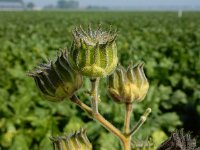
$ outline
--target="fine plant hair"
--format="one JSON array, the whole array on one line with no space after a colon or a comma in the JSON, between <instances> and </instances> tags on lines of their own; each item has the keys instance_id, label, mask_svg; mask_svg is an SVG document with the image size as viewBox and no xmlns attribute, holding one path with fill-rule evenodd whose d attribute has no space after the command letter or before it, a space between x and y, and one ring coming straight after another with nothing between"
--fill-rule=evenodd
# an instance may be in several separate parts
<instances>
[{"instance_id":1,"label":"fine plant hair","mask_svg":"<svg viewBox=\"0 0 200 150\"><path fill-rule=\"evenodd\" d=\"M179 130L177 130L172 133L171 136L158 147L157 150L200 150L200 147L197 147L196 142L196 138L192 138L191 133L185 133L183 129Z\"/></svg>"}]
</instances>

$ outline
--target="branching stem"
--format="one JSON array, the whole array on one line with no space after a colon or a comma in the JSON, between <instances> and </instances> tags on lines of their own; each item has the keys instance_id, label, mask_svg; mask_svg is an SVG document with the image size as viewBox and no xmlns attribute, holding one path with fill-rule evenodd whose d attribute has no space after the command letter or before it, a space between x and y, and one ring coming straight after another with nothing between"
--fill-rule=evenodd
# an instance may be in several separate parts
<instances>
[{"instance_id":1,"label":"branching stem","mask_svg":"<svg viewBox=\"0 0 200 150\"><path fill-rule=\"evenodd\" d=\"M90 107L81 101L79 99L76 95L73 95L70 99L71 101L77 105L82 109L88 113L90 117L94 119L98 122L108 130L114 134L115 136L119 138L123 145L123 149L126 150L131 150L130 143L131 145L131 138L135 133L141 126L145 121L149 114L150 114L151 110L149 107L143 115L142 115L140 119L132 130L130 132L130 122L132 111L132 104L126 104L126 109L124 125L124 134L108 121L98 112L98 103L99 98L98 93L98 89L99 79L92 79L91 82L92 87L91 88L92 99L91 102L91 107Z\"/></svg>"},{"instance_id":2,"label":"branching stem","mask_svg":"<svg viewBox=\"0 0 200 150\"><path fill-rule=\"evenodd\" d=\"M131 131L128 135L132 136L133 135L137 132L137 131L142 125L146 120L148 116L151 112L151 108L148 108L145 112L140 118L140 120L139 120Z\"/></svg>"},{"instance_id":3,"label":"branching stem","mask_svg":"<svg viewBox=\"0 0 200 150\"><path fill-rule=\"evenodd\" d=\"M97 122L102 123L100 124L106 128L106 129L110 131L117 137L122 141L125 141L126 139L124 135L122 134L120 130L119 130L104 118L101 114L97 113L93 113L92 109L81 101L79 100L77 96L73 95L70 99L71 101L77 105L82 109L88 113L90 117L94 118Z\"/></svg>"}]
</instances>

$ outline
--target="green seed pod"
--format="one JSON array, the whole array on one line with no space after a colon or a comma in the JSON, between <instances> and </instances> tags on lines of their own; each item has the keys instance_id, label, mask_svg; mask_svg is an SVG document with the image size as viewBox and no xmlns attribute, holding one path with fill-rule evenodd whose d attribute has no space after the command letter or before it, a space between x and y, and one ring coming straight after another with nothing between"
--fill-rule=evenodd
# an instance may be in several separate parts
<instances>
[{"instance_id":1,"label":"green seed pod","mask_svg":"<svg viewBox=\"0 0 200 150\"><path fill-rule=\"evenodd\" d=\"M113 72L117 65L118 60L117 53L117 47L115 41L116 37L116 33L113 35L110 34L110 32L103 32L100 28L100 27L96 30L92 31L90 27L88 27L88 31L84 31L81 26L80 28L76 28L73 32L73 36L74 38L70 53L71 65L83 75L86 76L93 78L102 77L109 75Z\"/></svg>"},{"instance_id":2,"label":"green seed pod","mask_svg":"<svg viewBox=\"0 0 200 150\"><path fill-rule=\"evenodd\" d=\"M70 135L56 137L52 137L50 138L53 144L54 148L54 150L92 150L92 145L88 139L86 134L86 130L82 129L80 131L76 131L76 132Z\"/></svg>"},{"instance_id":3,"label":"green seed pod","mask_svg":"<svg viewBox=\"0 0 200 150\"><path fill-rule=\"evenodd\" d=\"M128 103L139 102L143 100L147 93L149 86L149 84L143 70L143 65L144 64L140 63L133 67L130 65L126 71L122 66L118 67L114 73L110 76L108 78L108 91L109 95L113 98L113 100L119 103Z\"/></svg>"},{"instance_id":4,"label":"green seed pod","mask_svg":"<svg viewBox=\"0 0 200 150\"><path fill-rule=\"evenodd\" d=\"M82 83L82 76L71 68L68 61L68 56L66 51L64 51L59 53L55 61L50 61L50 62L46 64L42 64L39 66L35 68L37 69L33 72L27 74L32 77L33 77L35 81L38 88L44 97L52 101L60 101L67 97L69 98L70 97L81 87Z\"/></svg>"}]
</instances>

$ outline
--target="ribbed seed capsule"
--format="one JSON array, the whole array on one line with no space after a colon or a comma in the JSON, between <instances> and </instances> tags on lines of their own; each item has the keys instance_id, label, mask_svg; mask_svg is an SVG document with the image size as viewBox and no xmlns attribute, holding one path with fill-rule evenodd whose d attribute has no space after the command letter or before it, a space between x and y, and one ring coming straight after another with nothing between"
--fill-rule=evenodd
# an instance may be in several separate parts
<instances>
[{"instance_id":1,"label":"ribbed seed capsule","mask_svg":"<svg viewBox=\"0 0 200 150\"><path fill-rule=\"evenodd\" d=\"M108 89L109 95L117 102L122 103L123 97L119 92L123 90L124 86L120 86L123 85L124 77L124 68L120 66L121 67L117 67L114 73L108 77L108 87L109 85Z\"/></svg>"},{"instance_id":2,"label":"ribbed seed capsule","mask_svg":"<svg viewBox=\"0 0 200 150\"><path fill-rule=\"evenodd\" d=\"M118 67L112 75L108 77L108 91L109 95L113 98L113 100L119 103L127 103L138 102L142 100L143 100L147 93L149 86L148 80L147 79L144 73L143 69L143 65L144 64L140 63L133 67L130 65L126 71L122 66Z\"/></svg>"},{"instance_id":3,"label":"ribbed seed capsule","mask_svg":"<svg viewBox=\"0 0 200 150\"><path fill-rule=\"evenodd\" d=\"M92 145L88 139L86 134L86 130L82 129L78 130L80 131L77 131L74 133L70 135L56 137L52 137L50 138L53 144L54 148L54 150L92 150Z\"/></svg>"},{"instance_id":4,"label":"ribbed seed capsule","mask_svg":"<svg viewBox=\"0 0 200 150\"><path fill-rule=\"evenodd\" d=\"M58 55L55 61L50 61L50 62L46 64L42 64L36 68L37 69L33 72L28 73L29 76L33 77L35 81L38 88L44 97L52 101L60 101L67 97L70 97L81 87L82 83L82 76L77 72L72 69L69 64L67 52L63 51L58 54Z\"/></svg>"},{"instance_id":5,"label":"ribbed seed capsule","mask_svg":"<svg viewBox=\"0 0 200 150\"><path fill-rule=\"evenodd\" d=\"M161 144L156 150L200 150L200 147L197 147L197 140L196 138L192 138L191 133L185 133L183 129L179 130L174 131L168 139L162 143Z\"/></svg>"},{"instance_id":6,"label":"ribbed seed capsule","mask_svg":"<svg viewBox=\"0 0 200 150\"><path fill-rule=\"evenodd\" d=\"M118 60L117 55L117 49L115 41L116 37L116 34L112 35L111 36L110 32L105 32L101 31L100 27L96 30L93 31L90 27L88 27L88 31L83 30L81 26L80 28L76 28L73 32L73 36L74 38L72 46L70 52L70 61L73 67L77 70L83 75L93 78L100 77L104 77L112 73L116 67L117 65Z\"/></svg>"}]
</instances>

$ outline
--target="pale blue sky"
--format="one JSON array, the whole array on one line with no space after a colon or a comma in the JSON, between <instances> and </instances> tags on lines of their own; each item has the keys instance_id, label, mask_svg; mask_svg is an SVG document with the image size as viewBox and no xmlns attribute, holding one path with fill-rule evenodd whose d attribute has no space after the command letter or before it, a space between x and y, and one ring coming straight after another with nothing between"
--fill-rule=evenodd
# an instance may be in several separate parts
<instances>
[{"instance_id":1,"label":"pale blue sky","mask_svg":"<svg viewBox=\"0 0 200 150\"><path fill-rule=\"evenodd\" d=\"M90 5L95 6L99 6L116 7L127 7L144 6L188 6L190 7L195 6L200 6L200 0L78 0L81 7L84 7ZM28 2L32 1L33 2L38 6L44 6L50 4L56 5L57 0L24 0L24 2Z\"/></svg>"}]
</instances>

